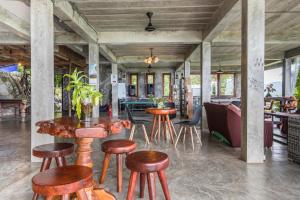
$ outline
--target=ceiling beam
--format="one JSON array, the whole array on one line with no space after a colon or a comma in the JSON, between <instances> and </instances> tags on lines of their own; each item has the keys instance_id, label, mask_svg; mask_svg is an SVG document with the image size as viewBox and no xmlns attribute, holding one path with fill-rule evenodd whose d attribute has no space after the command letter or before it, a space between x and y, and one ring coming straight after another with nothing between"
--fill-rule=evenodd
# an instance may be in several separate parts
<instances>
[{"instance_id":1,"label":"ceiling beam","mask_svg":"<svg viewBox=\"0 0 300 200\"><path fill-rule=\"evenodd\" d=\"M117 59L113 52L105 45L104 44L100 44L99 46L99 50L102 55L109 61L114 63L117 62Z\"/></svg>"},{"instance_id":2,"label":"ceiling beam","mask_svg":"<svg viewBox=\"0 0 300 200\"><path fill-rule=\"evenodd\" d=\"M99 43L104 44L118 44L122 45L129 44L138 44L161 43L165 43L188 44L200 44L202 41L202 32L200 31L162 31L148 32L142 31L144 32L100 32L98 33L99 39Z\"/></svg>"},{"instance_id":3,"label":"ceiling beam","mask_svg":"<svg viewBox=\"0 0 300 200\"><path fill-rule=\"evenodd\" d=\"M87 22L78 12L69 2L65 1L61 1L59 2L55 2L54 5L54 14L67 25L74 31L84 39L89 42L93 42L97 43L98 41L98 35L97 33L92 26L90 26Z\"/></svg>"},{"instance_id":4,"label":"ceiling beam","mask_svg":"<svg viewBox=\"0 0 300 200\"><path fill-rule=\"evenodd\" d=\"M11 31L15 34L21 37L21 38L29 40L30 38L30 28L29 23L18 17L6 9L0 6L0 24L2 24Z\"/></svg>"},{"instance_id":5,"label":"ceiling beam","mask_svg":"<svg viewBox=\"0 0 300 200\"><path fill-rule=\"evenodd\" d=\"M240 0L225 0L221 6L218 9L214 15L210 24L206 27L204 32L203 35L203 40L208 42L211 41L219 34L236 21L240 19L240 6L241 8Z\"/></svg>"},{"instance_id":6,"label":"ceiling beam","mask_svg":"<svg viewBox=\"0 0 300 200\"><path fill-rule=\"evenodd\" d=\"M140 63L144 63L145 56L122 56L117 58L117 62L118 64L135 63L135 64ZM180 62L184 62L185 58L185 56L183 55L160 55L159 58L159 62L164 63Z\"/></svg>"}]
</instances>

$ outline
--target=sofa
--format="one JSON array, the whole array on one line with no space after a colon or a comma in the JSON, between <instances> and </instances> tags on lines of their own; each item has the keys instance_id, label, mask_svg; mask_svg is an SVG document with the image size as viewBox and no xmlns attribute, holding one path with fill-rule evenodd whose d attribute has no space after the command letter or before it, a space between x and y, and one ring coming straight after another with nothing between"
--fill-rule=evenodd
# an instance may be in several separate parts
<instances>
[{"instance_id":1,"label":"sofa","mask_svg":"<svg viewBox=\"0 0 300 200\"><path fill-rule=\"evenodd\" d=\"M227 105L223 104L209 103L203 103L206 111L208 126L210 132L217 132L223 135L230 143L232 147L241 147L241 112L240 108L232 104ZM273 123L271 120L265 119L264 126L264 146L268 148L272 147L273 143Z\"/></svg>"}]
</instances>

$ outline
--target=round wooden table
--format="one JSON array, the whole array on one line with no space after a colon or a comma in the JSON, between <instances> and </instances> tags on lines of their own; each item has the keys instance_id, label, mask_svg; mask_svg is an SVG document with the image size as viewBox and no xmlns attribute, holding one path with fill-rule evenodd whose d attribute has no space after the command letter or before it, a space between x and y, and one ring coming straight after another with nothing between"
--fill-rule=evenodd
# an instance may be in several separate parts
<instances>
[{"instance_id":1,"label":"round wooden table","mask_svg":"<svg viewBox=\"0 0 300 200\"><path fill-rule=\"evenodd\" d=\"M105 138L111 134L118 134L125 128L129 129L131 125L128 120L123 120L107 118L95 118L88 122L83 122L75 118L65 117L51 120L42 121L35 123L38 128L37 132L43 134L48 134L59 137L70 138L75 138L77 145L76 155L77 153L75 165L80 165L87 166L93 168L93 163L91 156L92 150L91 145L95 137L96 138ZM115 200L114 196L103 189L97 188L97 184L94 180L94 187L86 189L87 194L89 200Z\"/></svg>"},{"instance_id":2,"label":"round wooden table","mask_svg":"<svg viewBox=\"0 0 300 200\"><path fill-rule=\"evenodd\" d=\"M148 108L147 110L146 108L146 113L153 114L153 122L152 127L151 136L150 140L153 141L154 138L157 133L158 139L158 143L160 142L160 138L161 128L163 128L163 129L162 133L164 134L165 141L167 138L167 126L169 131L170 136L170 140L173 145L174 143L174 133L176 136L176 132L172 122L171 121L169 117L169 114L176 114L176 109L174 108ZM156 130L156 125L158 122L158 127ZM163 126L163 127L161 126L162 124Z\"/></svg>"}]
</instances>

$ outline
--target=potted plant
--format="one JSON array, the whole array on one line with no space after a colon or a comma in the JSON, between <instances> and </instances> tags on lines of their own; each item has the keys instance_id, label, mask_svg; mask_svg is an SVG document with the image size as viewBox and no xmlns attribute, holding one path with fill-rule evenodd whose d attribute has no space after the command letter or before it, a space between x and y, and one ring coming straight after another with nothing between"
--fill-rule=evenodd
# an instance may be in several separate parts
<instances>
[{"instance_id":1,"label":"potted plant","mask_svg":"<svg viewBox=\"0 0 300 200\"><path fill-rule=\"evenodd\" d=\"M273 88L273 84L272 83L267 85L265 90L263 91L267 91L266 97L272 97L271 93L275 92L276 90L277 89Z\"/></svg>"},{"instance_id":2,"label":"potted plant","mask_svg":"<svg viewBox=\"0 0 300 200\"><path fill-rule=\"evenodd\" d=\"M69 92L73 91L72 92L71 98L72 108L76 110L76 114L78 119L81 119L82 112L83 110L84 116L84 121L90 121L91 118L92 108L97 105L102 101L103 94L95 89L95 87L86 83L85 80L86 78L87 80L87 76L85 76L83 71L77 71L77 69L75 69L73 73L64 75L65 76L70 78L69 84L67 85L66 90Z\"/></svg>"},{"instance_id":3,"label":"potted plant","mask_svg":"<svg viewBox=\"0 0 300 200\"><path fill-rule=\"evenodd\" d=\"M165 108L164 107L165 102L167 102L166 98L163 97L157 98L152 95L149 95L150 102L151 100L155 106L156 104L157 108L163 109L161 108Z\"/></svg>"}]
</instances>

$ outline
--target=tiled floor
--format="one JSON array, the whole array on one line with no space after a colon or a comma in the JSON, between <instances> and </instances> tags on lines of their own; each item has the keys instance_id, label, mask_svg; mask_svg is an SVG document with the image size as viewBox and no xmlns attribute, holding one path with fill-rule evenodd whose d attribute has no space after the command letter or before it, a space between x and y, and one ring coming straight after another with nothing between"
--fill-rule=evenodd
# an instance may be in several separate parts
<instances>
[{"instance_id":1,"label":"tiled floor","mask_svg":"<svg viewBox=\"0 0 300 200\"><path fill-rule=\"evenodd\" d=\"M275 144L272 150L267 150L266 155L266 162L263 164L254 164L248 165L239 159L240 153L239 149L234 149L224 146L208 136L208 134L202 133L203 147L197 146L196 150L192 151L189 137L187 137L186 146L180 142L177 150L171 145L167 143L163 143L159 145L153 144L149 147L145 147L141 130L140 128L136 134L138 145L138 149L155 149L166 152L170 156L171 163L167 171L168 182L172 200L226 199L276 199L280 200L287 199L300 199L300 165L287 161L286 152L286 147ZM38 172L39 164L30 164L30 123L24 123L12 119L8 119L0 122L0 161L1 165L0 180L0 200L30 200L32 196L31 187L31 177ZM113 158L104 187L115 194L119 200L125 199L129 175L129 171L124 167L123 173L124 175L124 192L120 194L116 194L116 175L115 160ZM94 168L95 176L98 180L103 155L100 151L100 144L104 141L96 140L93 145L94 150L93 157L95 164ZM157 183L157 200L163 200L162 192L159 183ZM110 138L124 138L128 137L128 132ZM145 199L148 199L147 192Z\"/></svg>"}]
</instances>

